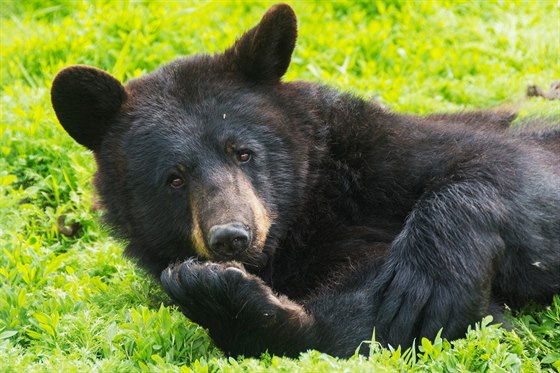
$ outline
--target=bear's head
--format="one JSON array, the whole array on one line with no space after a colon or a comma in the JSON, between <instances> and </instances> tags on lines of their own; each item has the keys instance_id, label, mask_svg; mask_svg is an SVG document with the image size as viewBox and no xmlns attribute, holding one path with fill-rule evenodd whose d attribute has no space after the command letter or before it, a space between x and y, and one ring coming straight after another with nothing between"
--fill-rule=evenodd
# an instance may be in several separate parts
<instances>
[{"instance_id":1,"label":"bear's head","mask_svg":"<svg viewBox=\"0 0 560 373\"><path fill-rule=\"evenodd\" d=\"M123 85L111 75L92 67L72 66L61 71L54 80L51 94L53 107L62 126L79 143L93 151L98 167L95 182L110 225L130 242L125 252L157 275L171 262L194 256L211 260L236 260L259 268L268 261L301 200L308 168L308 150L312 147L301 124L309 112L290 102L290 85L280 81L288 67L295 44L297 30L295 14L289 6L281 4L270 8L257 26L247 32L222 54L193 56L176 60L149 74Z\"/></svg>"}]
</instances>

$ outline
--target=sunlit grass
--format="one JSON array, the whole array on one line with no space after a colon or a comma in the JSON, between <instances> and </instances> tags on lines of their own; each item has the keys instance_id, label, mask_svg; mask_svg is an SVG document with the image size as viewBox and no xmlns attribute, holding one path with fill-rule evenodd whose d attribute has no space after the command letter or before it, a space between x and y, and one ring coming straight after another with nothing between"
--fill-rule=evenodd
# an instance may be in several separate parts
<instances>
[{"instance_id":1,"label":"sunlit grass","mask_svg":"<svg viewBox=\"0 0 560 373\"><path fill-rule=\"evenodd\" d=\"M512 318L513 330L484 325L457 342L420 340L422 353L386 350L373 343L371 356L340 360L312 351L295 360L266 356L261 359L227 359L214 347L203 330L183 317L147 276L121 257L124 244L114 240L99 222L91 182L95 166L90 153L73 142L58 125L50 105L49 90L53 76L64 66L80 63L102 67L123 81L140 75L180 55L218 52L231 44L240 33L255 24L271 2L138 2L7 1L0 3L0 69L1 89L0 136L0 371L198 371L373 371L532 371L560 369L560 299L546 309L534 307ZM299 41L286 80L303 79L322 82L372 98L398 110L420 113L502 105L517 106L526 114L560 114L559 104L539 99L524 103L525 85L535 83L545 86L560 76L560 9L555 1L384 1L365 1L292 3L300 20ZM58 218L65 215L64 225L79 223L78 234L68 237L60 233Z\"/></svg>"}]
</instances>

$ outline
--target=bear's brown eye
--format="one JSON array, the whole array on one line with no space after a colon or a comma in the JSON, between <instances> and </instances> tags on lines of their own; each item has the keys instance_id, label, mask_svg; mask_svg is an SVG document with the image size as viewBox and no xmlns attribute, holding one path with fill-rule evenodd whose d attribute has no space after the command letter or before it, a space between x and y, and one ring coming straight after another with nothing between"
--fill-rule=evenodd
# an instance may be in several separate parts
<instances>
[{"instance_id":1,"label":"bear's brown eye","mask_svg":"<svg viewBox=\"0 0 560 373\"><path fill-rule=\"evenodd\" d=\"M242 163L245 163L251 160L252 156L251 152L247 150L241 150L237 152L237 160Z\"/></svg>"},{"instance_id":2,"label":"bear's brown eye","mask_svg":"<svg viewBox=\"0 0 560 373\"><path fill-rule=\"evenodd\" d=\"M174 188L181 188L184 184L184 180L179 177L178 177L174 176L176 177L171 177L169 180L169 185Z\"/></svg>"}]
</instances>

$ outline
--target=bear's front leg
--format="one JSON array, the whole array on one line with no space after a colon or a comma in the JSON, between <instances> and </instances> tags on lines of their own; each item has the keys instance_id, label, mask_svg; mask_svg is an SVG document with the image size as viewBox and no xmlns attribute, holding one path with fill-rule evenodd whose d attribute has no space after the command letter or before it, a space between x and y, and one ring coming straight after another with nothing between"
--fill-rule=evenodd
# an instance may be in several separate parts
<instances>
[{"instance_id":1,"label":"bear's front leg","mask_svg":"<svg viewBox=\"0 0 560 373\"><path fill-rule=\"evenodd\" d=\"M267 350L271 353L282 355L295 356L310 347L313 334L310 330L313 320L302 307L282 296L277 296L261 279L246 272L241 265L234 262L225 263L201 262L194 260L188 260L182 263L168 267L161 275L161 281L164 289L179 306L185 315L193 321L208 329L210 335L218 347L228 354L233 355L258 356Z\"/></svg>"}]
</instances>

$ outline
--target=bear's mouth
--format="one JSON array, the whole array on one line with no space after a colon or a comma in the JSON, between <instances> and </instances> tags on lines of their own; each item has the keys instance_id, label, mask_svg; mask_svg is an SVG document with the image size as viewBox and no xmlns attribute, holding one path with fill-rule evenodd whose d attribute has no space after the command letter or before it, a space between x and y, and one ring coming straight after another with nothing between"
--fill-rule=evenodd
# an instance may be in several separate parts
<instances>
[{"instance_id":1,"label":"bear's mouth","mask_svg":"<svg viewBox=\"0 0 560 373\"><path fill-rule=\"evenodd\" d=\"M251 248L243 252L235 253L213 253L209 259L213 261L223 262L224 261L234 261L247 264L255 262L259 257L261 253L256 251Z\"/></svg>"},{"instance_id":2,"label":"bear's mouth","mask_svg":"<svg viewBox=\"0 0 560 373\"><path fill-rule=\"evenodd\" d=\"M209 251L209 255L206 259L213 261L220 262L225 262L234 261L250 267L256 268L260 268L265 266L269 259L269 255L265 253L262 249L256 246L250 246L245 250L237 252L217 252Z\"/></svg>"}]
</instances>

